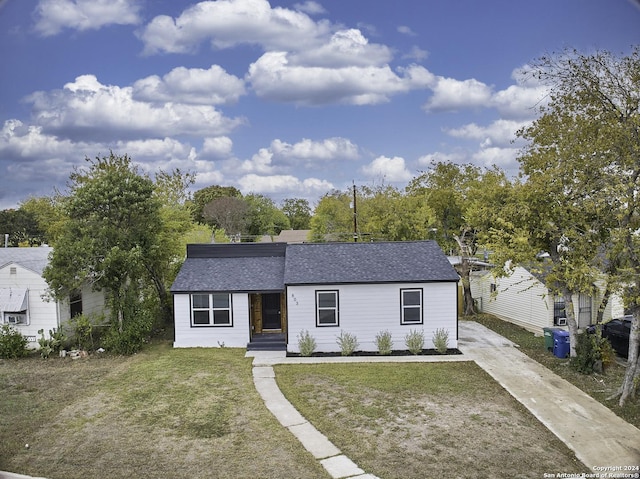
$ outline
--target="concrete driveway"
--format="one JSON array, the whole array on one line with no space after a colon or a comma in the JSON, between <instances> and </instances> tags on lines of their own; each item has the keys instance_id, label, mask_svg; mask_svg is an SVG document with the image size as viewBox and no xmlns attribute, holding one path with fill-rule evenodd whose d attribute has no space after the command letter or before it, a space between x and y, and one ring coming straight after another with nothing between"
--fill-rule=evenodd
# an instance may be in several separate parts
<instances>
[{"instance_id":1,"label":"concrete driveway","mask_svg":"<svg viewBox=\"0 0 640 479\"><path fill-rule=\"evenodd\" d=\"M573 451L577 458L596 473L631 474L623 477L632 477L640 471L628 468L640 466L640 430L617 416L607 408L565 380L519 351L515 344L476 322L460 321L459 326L459 348L464 355L473 360L489 374Z\"/></svg>"}]
</instances>

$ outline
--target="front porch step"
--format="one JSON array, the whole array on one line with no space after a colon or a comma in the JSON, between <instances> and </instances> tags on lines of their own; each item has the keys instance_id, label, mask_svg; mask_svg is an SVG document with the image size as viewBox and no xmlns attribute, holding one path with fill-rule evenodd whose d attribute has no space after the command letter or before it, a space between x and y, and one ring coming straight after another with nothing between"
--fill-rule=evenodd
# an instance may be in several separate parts
<instances>
[{"instance_id":1,"label":"front porch step","mask_svg":"<svg viewBox=\"0 0 640 479\"><path fill-rule=\"evenodd\" d=\"M260 334L254 334L251 340L247 345L247 351L286 351L286 342L284 334L276 333L264 333Z\"/></svg>"}]
</instances>

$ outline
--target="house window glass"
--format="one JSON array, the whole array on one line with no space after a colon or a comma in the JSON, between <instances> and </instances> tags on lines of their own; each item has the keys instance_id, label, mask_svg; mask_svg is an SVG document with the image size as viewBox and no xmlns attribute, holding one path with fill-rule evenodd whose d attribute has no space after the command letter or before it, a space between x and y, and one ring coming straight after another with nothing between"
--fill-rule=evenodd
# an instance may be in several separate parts
<instances>
[{"instance_id":1,"label":"house window glass","mask_svg":"<svg viewBox=\"0 0 640 479\"><path fill-rule=\"evenodd\" d=\"M212 294L195 294L191 295L192 313L192 326L232 326L232 310L231 295L228 293L214 293Z\"/></svg>"},{"instance_id":2,"label":"house window glass","mask_svg":"<svg viewBox=\"0 0 640 479\"><path fill-rule=\"evenodd\" d=\"M423 293L422 289L403 289L401 292L401 324L422 324L423 320Z\"/></svg>"},{"instance_id":3,"label":"house window glass","mask_svg":"<svg viewBox=\"0 0 640 479\"><path fill-rule=\"evenodd\" d=\"M316 291L316 311L317 309L316 322L317 326L339 326L338 291Z\"/></svg>"},{"instance_id":4,"label":"house window glass","mask_svg":"<svg viewBox=\"0 0 640 479\"><path fill-rule=\"evenodd\" d=\"M78 291L71 294L69 299L70 313L70 317L73 318L82 314L83 312L82 297L81 293Z\"/></svg>"}]
</instances>

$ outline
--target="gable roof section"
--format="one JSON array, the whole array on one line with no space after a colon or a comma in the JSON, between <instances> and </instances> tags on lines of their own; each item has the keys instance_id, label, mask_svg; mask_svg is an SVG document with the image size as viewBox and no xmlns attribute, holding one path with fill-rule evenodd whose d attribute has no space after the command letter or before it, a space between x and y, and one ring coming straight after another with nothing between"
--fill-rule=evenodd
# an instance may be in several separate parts
<instances>
[{"instance_id":1,"label":"gable roof section","mask_svg":"<svg viewBox=\"0 0 640 479\"><path fill-rule=\"evenodd\" d=\"M323 243L294 245L288 245L286 255L285 275L284 282L289 285L316 284L372 283L458 281L459 276L435 241L416 241L410 242L348 243Z\"/></svg>"},{"instance_id":2,"label":"gable roof section","mask_svg":"<svg viewBox=\"0 0 640 479\"><path fill-rule=\"evenodd\" d=\"M244 292L275 292L284 290L284 282L285 244L277 243L235 243L230 244L200 244L187 246L187 257L171 288L171 292L175 293L196 291L203 292L211 291Z\"/></svg>"},{"instance_id":3,"label":"gable roof section","mask_svg":"<svg viewBox=\"0 0 640 479\"><path fill-rule=\"evenodd\" d=\"M36 273L41 276L49 261L49 254L52 250L52 248L47 246L40 246L42 247L22 248L13 247L9 248L0 248L0 269L11 263L19 265Z\"/></svg>"}]
</instances>

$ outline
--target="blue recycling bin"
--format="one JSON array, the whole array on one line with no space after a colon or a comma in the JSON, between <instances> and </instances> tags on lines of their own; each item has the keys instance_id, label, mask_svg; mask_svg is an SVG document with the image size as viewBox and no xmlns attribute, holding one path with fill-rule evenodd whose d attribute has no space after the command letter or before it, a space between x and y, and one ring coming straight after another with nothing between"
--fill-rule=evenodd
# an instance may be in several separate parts
<instances>
[{"instance_id":1,"label":"blue recycling bin","mask_svg":"<svg viewBox=\"0 0 640 479\"><path fill-rule=\"evenodd\" d=\"M567 358L570 354L570 340L568 331L560 330L554 330L553 333L554 344L553 347L553 353L556 357L561 358Z\"/></svg>"}]
</instances>

